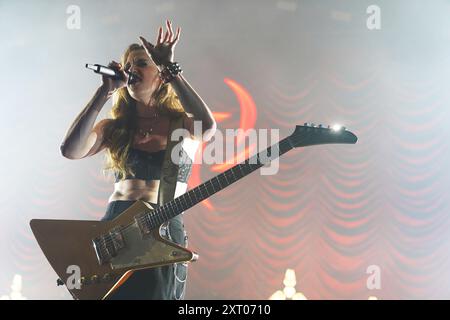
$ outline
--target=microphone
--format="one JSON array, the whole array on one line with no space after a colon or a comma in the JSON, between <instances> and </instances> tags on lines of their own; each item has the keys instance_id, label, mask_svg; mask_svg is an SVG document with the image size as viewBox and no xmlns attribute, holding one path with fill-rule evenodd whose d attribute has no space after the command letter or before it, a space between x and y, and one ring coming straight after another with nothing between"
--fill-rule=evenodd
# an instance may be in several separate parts
<instances>
[{"instance_id":1,"label":"microphone","mask_svg":"<svg viewBox=\"0 0 450 320\"><path fill-rule=\"evenodd\" d=\"M86 64L85 67L92 70L96 73L111 77L112 79L117 80L125 80L125 79L120 72L108 67L102 65L96 64ZM131 85L135 83L139 80L140 80L139 76L127 70L123 71L129 75L128 80L128 85Z\"/></svg>"},{"instance_id":2,"label":"microphone","mask_svg":"<svg viewBox=\"0 0 450 320\"><path fill-rule=\"evenodd\" d=\"M120 72L108 67L102 65L96 64L86 64L85 67L92 70L96 73L111 77L112 78L115 80L125 80Z\"/></svg>"}]
</instances>

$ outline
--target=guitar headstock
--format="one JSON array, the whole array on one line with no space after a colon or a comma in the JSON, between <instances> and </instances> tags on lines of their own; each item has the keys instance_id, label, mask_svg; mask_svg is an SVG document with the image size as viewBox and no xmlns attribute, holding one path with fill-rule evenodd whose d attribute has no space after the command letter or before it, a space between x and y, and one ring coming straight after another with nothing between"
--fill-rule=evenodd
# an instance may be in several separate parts
<instances>
[{"instance_id":1,"label":"guitar headstock","mask_svg":"<svg viewBox=\"0 0 450 320\"><path fill-rule=\"evenodd\" d=\"M297 125L293 134L289 138L290 142L293 147L302 147L323 144L355 144L357 140L356 135L349 131L344 127L336 125L334 126L329 126L317 125L305 123L304 125Z\"/></svg>"}]
</instances>

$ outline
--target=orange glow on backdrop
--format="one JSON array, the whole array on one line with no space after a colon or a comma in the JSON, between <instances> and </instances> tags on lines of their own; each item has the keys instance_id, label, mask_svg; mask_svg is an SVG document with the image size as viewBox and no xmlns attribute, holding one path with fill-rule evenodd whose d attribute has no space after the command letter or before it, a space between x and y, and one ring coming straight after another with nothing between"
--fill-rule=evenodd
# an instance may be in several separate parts
<instances>
[{"instance_id":1,"label":"orange glow on backdrop","mask_svg":"<svg viewBox=\"0 0 450 320\"><path fill-rule=\"evenodd\" d=\"M245 142L245 136L244 132L255 127L257 112L255 103L249 92L240 84L229 78L225 78L224 81L234 93L238 101L240 110L239 129L242 129L237 136L235 145L238 146ZM225 160L224 164L218 164L211 167L210 171L219 173L228 169L237 163L237 159L244 159L256 149L256 145L251 145L243 150L244 151ZM194 187L200 184L202 182L199 164L194 164L191 177L189 181L189 187ZM220 123L232 117L232 113L220 112L213 112L214 116L217 122ZM201 158L201 151L205 148L205 143L203 146L197 150L195 163L198 163ZM214 210L214 207L208 199L201 202L205 206L210 210Z\"/></svg>"}]
</instances>

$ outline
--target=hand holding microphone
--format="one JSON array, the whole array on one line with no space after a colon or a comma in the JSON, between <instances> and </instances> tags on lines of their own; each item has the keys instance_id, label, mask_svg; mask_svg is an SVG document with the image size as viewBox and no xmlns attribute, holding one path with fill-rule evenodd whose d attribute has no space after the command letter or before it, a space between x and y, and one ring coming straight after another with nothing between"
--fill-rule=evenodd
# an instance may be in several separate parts
<instances>
[{"instance_id":1,"label":"hand holding microphone","mask_svg":"<svg viewBox=\"0 0 450 320\"><path fill-rule=\"evenodd\" d=\"M127 85L129 79L129 75L127 73L123 68L122 65L112 60L107 67L100 65L96 64L94 65L90 64L86 64L86 68L93 70L97 73L102 74L102 86L109 94Z\"/></svg>"}]
</instances>

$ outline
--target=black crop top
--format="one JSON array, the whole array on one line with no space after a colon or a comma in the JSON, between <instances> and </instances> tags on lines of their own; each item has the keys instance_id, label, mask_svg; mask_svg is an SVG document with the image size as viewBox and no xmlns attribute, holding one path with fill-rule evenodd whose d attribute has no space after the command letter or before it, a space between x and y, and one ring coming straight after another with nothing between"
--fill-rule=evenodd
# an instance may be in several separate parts
<instances>
[{"instance_id":1,"label":"black crop top","mask_svg":"<svg viewBox=\"0 0 450 320\"><path fill-rule=\"evenodd\" d=\"M127 164L136 175L128 175L124 178L127 179L159 180L161 175L161 171L166 149L154 152L148 152L130 147L127 160ZM183 150L182 156L180 159L179 171L177 181L186 183L191 173L192 165L192 161ZM115 182L120 181L122 176L119 172L115 172Z\"/></svg>"}]
</instances>

